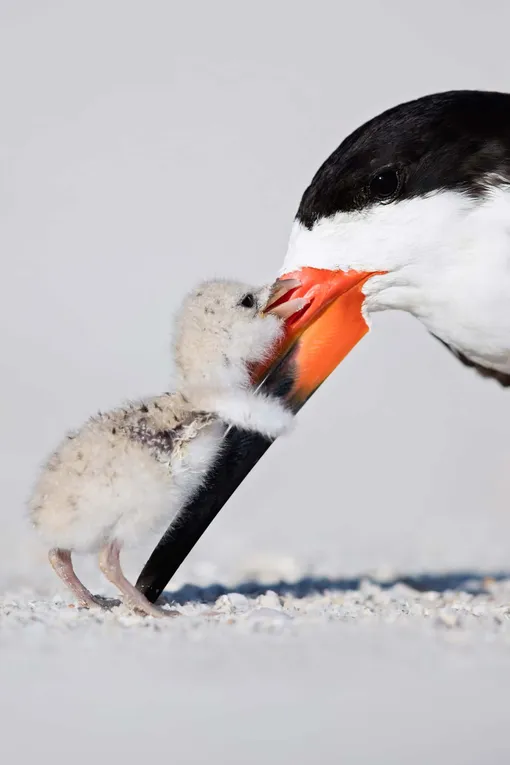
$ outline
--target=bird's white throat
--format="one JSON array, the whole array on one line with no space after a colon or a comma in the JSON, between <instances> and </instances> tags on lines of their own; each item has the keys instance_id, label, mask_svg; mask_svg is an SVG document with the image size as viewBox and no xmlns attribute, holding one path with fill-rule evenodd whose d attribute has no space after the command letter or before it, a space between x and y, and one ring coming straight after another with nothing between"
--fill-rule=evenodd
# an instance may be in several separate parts
<instances>
[{"instance_id":1,"label":"bird's white throat","mask_svg":"<svg viewBox=\"0 0 510 765\"><path fill-rule=\"evenodd\" d=\"M501 371L510 372L510 192L509 185L500 184L489 188L486 197L475 199L458 191L442 191L385 205L380 204L359 212L340 212L331 217L318 220L310 231L297 221L291 234L288 250L281 273L290 273L306 266L332 270L357 270L361 272L388 272L369 279L364 286L366 315L378 310L394 309L407 311L419 318L430 331L474 361Z\"/></svg>"}]
</instances>

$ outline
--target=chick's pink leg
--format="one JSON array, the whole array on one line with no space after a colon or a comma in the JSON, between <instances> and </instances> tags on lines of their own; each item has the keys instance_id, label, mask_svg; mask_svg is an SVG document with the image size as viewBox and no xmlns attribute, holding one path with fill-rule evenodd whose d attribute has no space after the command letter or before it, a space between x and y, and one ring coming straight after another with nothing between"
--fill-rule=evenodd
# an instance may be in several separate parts
<instances>
[{"instance_id":1,"label":"chick's pink leg","mask_svg":"<svg viewBox=\"0 0 510 765\"><path fill-rule=\"evenodd\" d=\"M71 591L77 600L79 605L86 608L98 607L99 605L87 588L80 581L74 571L72 563L71 552L60 548L54 548L49 551L49 560L55 572Z\"/></svg>"},{"instance_id":2,"label":"chick's pink leg","mask_svg":"<svg viewBox=\"0 0 510 765\"><path fill-rule=\"evenodd\" d=\"M118 542L114 541L105 545L99 552L99 565L103 573L109 581L117 587L123 597L123 601L125 605L132 609L157 618L168 616L178 616L179 612L175 610L171 611L161 609L155 606L139 591L126 579L122 571L120 561L120 546Z\"/></svg>"}]
</instances>

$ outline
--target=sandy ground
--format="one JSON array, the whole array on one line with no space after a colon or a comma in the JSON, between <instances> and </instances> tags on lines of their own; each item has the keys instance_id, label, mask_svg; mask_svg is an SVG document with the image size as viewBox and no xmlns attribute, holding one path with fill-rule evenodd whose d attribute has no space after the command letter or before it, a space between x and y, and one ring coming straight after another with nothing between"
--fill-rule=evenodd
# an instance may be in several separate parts
<instances>
[{"instance_id":1,"label":"sandy ground","mask_svg":"<svg viewBox=\"0 0 510 765\"><path fill-rule=\"evenodd\" d=\"M326 763L450 763L459 765L504 762L508 756L507 684L510 679L510 581L490 581L475 577L456 581L439 576L402 582L304 577L292 583L280 582L268 590L253 581L236 586L188 586L166 593L161 605L179 609L181 617L158 620L133 616L121 606L109 612L88 612L71 607L60 595L44 599L27 591L7 594L0 599L0 708L3 756L15 763L30 758L46 764L72 750L72 761L84 765L99 756L129 763L163 755L178 763L308 763L314 760Z\"/></svg>"}]
</instances>

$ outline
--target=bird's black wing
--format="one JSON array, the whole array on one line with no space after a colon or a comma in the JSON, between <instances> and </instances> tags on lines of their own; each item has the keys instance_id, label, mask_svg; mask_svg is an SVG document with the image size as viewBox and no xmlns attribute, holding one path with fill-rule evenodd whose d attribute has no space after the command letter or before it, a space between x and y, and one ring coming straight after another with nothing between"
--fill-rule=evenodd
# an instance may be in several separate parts
<instances>
[{"instance_id":1,"label":"bird's black wing","mask_svg":"<svg viewBox=\"0 0 510 765\"><path fill-rule=\"evenodd\" d=\"M495 379L502 387L510 387L510 375L496 370L485 367L471 360L459 351L454 348L436 335L432 335L438 340L464 365L474 369L477 373L486 378Z\"/></svg>"}]
</instances>

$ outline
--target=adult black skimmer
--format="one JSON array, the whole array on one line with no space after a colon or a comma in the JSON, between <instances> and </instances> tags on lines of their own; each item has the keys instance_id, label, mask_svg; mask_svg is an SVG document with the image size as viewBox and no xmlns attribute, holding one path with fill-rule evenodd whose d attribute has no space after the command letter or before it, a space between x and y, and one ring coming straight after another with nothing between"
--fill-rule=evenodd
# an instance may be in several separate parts
<instances>
[{"instance_id":1,"label":"adult black skimmer","mask_svg":"<svg viewBox=\"0 0 510 765\"><path fill-rule=\"evenodd\" d=\"M465 364L505 386L510 385L510 95L495 92L453 91L424 97L389 109L352 132L323 164L302 196L279 281L275 286L275 300L304 297L309 305L289 321L286 339L272 363L266 385L280 384L287 400L298 409L369 329L372 312L396 308L413 314ZM166 541L146 567L138 582L154 597L168 572L173 573L196 535L200 535L268 445L233 432L232 449L227 449L217 470L215 484L195 499L196 512L188 509L180 538Z\"/></svg>"},{"instance_id":2,"label":"adult black skimmer","mask_svg":"<svg viewBox=\"0 0 510 765\"><path fill-rule=\"evenodd\" d=\"M300 279L302 287L286 294L310 298L310 306L289 331L289 341L299 337L295 386L300 397L310 394L369 329L371 312L395 308L413 314L463 362L508 387L510 381L510 95L490 92L454 91L426 97L392 108L360 127L346 139L317 172L300 202L281 276Z\"/></svg>"}]
</instances>

